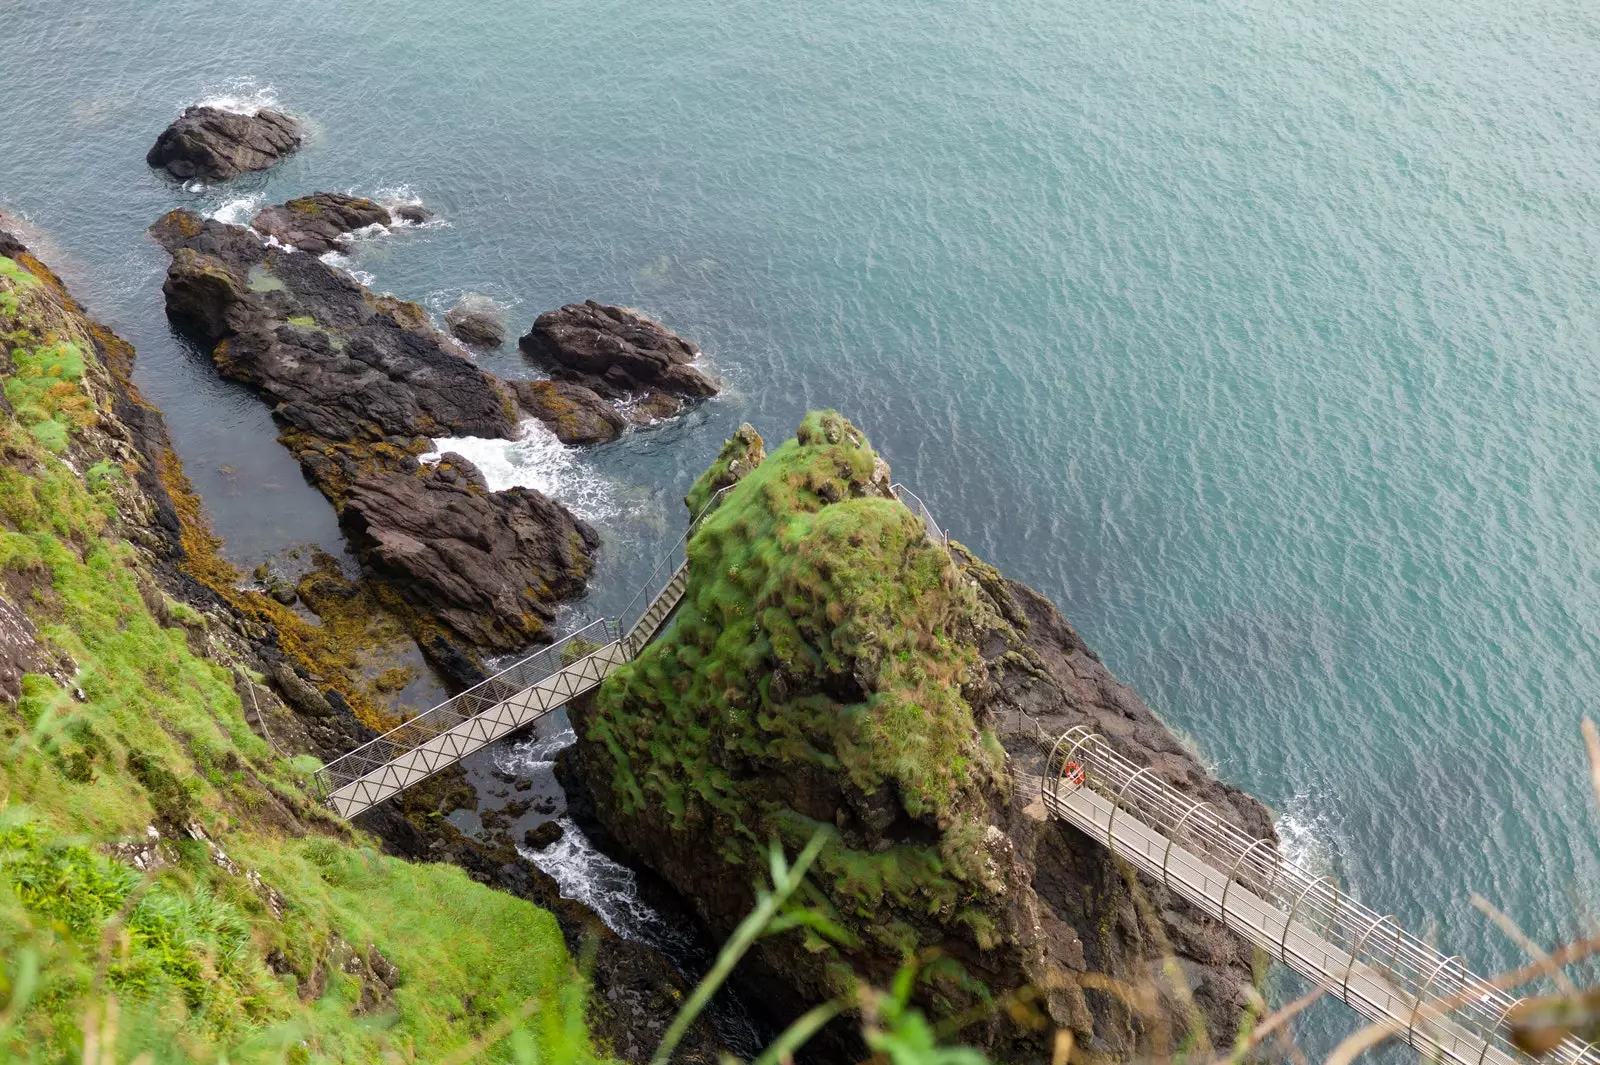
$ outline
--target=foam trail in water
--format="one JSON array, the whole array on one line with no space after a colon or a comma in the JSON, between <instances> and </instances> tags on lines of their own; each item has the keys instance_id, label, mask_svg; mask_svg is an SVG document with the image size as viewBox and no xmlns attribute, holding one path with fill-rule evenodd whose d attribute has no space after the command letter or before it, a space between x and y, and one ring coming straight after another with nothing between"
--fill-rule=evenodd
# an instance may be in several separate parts
<instances>
[{"instance_id":1,"label":"foam trail in water","mask_svg":"<svg viewBox=\"0 0 1600 1065\"><path fill-rule=\"evenodd\" d=\"M561 750L576 742L576 735L570 727L565 727L547 736L535 735L516 743L496 746L492 751L491 757L498 771L504 774L518 776L531 776L552 766L555 755Z\"/></svg>"},{"instance_id":2,"label":"foam trail in water","mask_svg":"<svg viewBox=\"0 0 1600 1065\"><path fill-rule=\"evenodd\" d=\"M599 852L570 818L563 817L557 820L563 830L563 837L540 852L519 846L521 853L556 881L562 896L582 903L598 914L612 930L625 938L658 946L675 938L674 931L661 915L638 897L636 876L632 871Z\"/></svg>"},{"instance_id":3,"label":"foam trail in water","mask_svg":"<svg viewBox=\"0 0 1600 1065\"><path fill-rule=\"evenodd\" d=\"M1331 842L1334 836L1333 827L1324 815L1317 810L1308 794L1302 792L1291 798L1276 822L1280 843L1280 852L1285 859L1315 874L1328 875L1334 871L1336 852Z\"/></svg>"},{"instance_id":4,"label":"foam trail in water","mask_svg":"<svg viewBox=\"0 0 1600 1065\"><path fill-rule=\"evenodd\" d=\"M248 226L255 215L264 204L264 197L260 195L249 195L226 200L208 214L209 218L226 224Z\"/></svg>"},{"instance_id":5,"label":"foam trail in water","mask_svg":"<svg viewBox=\"0 0 1600 1065\"><path fill-rule=\"evenodd\" d=\"M229 81L223 89L200 100L197 105L239 114L254 115L264 109L277 109L279 104L275 88L270 85L260 85L254 78L244 77Z\"/></svg>"},{"instance_id":6,"label":"foam trail in water","mask_svg":"<svg viewBox=\"0 0 1600 1065\"><path fill-rule=\"evenodd\" d=\"M616 516L611 485L580 461L576 452L565 447L543 423L530 418L521 424L519 440L468 437L435 439L433 451L420 459L424 462L437 462L444 452L454 452L469 460L482 472L490 489L496 491L518 486L534 489L564 504L576 513L589 520L604 520Z\"/></svg>"}]
</instances>

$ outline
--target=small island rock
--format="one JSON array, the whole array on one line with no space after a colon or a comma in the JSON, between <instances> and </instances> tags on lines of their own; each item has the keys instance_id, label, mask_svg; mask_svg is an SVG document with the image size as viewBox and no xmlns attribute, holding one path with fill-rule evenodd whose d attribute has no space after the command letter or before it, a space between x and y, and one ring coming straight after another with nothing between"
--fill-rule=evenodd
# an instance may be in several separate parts
<instances>
[{"instance_id":1,"label":"small island rock","mask_svg":"<svg viewBox=\"0 0 1600 1065\"><path fill-rule=\"evenodd\" d=\"M525 845L536 851L542 851L560 841L564 835L564 830L558 821L547 821L532 829L527 830L524 836Z\"/></svg>"},{"instance_id":2,"label":"small island rock","mask_svg":"<svg viewBox=\"0 0 1600 1065\"><path fill-rule=\"evenodd\" d=\"M369 199L333 193L318 192L263 209L252 219L252 227L259 233L312 254L348 249L352 232L374 225L388 225L392 219L388 209Z\"/></svg>"},{"instance_id":3,"label":"small island rock","mask_svg":"<svg viewBox=\"0 0 1600 1065\"><path fill-rule=\"evenodd\" d=\"M506 339L506 330L500 309L493 301L486 298L469 296L462 299L446 313L446 323L451 333L458 339L475 346L489 348L501 347Z\"/></svg>"},{"instance_id":4,"label":"small island rock","mask_svg":"<svg viewBox=\"0 0 1600 1065\"><path fill-rule=\"evenodd\" d=\"M245 172L267 169L298 148L304 137L299 123L280 112L264 108L254 114L242 114L200 104L190 107L160 135L147 155L147 163L183 180L198 178L205 181L225 181Z\"/></svg>"},{"instance_id":5,"label":"small island rock","mask_svg":"<svg viewBox=\"0 0 1600 1065\"><path fill-rule=\"evenodd\" d=\"M636 399L662 392L684 401L717 395L718 384L691 364L699 353L690 342L634 311L589 301L540 314L529 333L518 340L523 353L559 379L576 382L609 399Z\"/></svg>"}]
</instances>

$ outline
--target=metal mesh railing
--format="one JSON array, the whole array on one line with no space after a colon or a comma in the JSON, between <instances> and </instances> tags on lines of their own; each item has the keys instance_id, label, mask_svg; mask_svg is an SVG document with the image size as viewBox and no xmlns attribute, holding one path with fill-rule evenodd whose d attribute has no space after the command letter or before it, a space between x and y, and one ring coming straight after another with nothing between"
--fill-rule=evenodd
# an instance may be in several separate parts
<instances>
[{"instance_id":1,"label":"metal mesh railing","mask_svg":"<svg viewBox=\"0 0 1600 1065\"><path fill-rule=\"evenodd\" d=\"M315 776L321 799L325 799L335 790L358 779L569 666L589 653L577 653L586 644L608 645L619 638L615 623L603 617L526 657L458 695L413 718L323 767Z\"/></svg>"},{"instance_id":2,"label":"metal mesh railing","mask_svg":"<svg viewBox=\"0 0 1600 1065\"><path fill-rule=\"evenodd\" d=\"M1057 739L1047 761L1041 787L1047 809L1077 825L1118 854L1375 1022L1386 1023L1415 1048L1464 1065L1527 1060L1504 1036L1504 1020L1519 1000L1472 972L1460 957L1448 957L1403 930L1392 915L1380 915L1342 892L1330 877L1320 876L1285 859L1271 840L1254 838L1225 819L1207 803L1192 799L1115 751L1103 738L1080 726ZM1541 1060L1546 1065L1600 1065L1600 1054L1588 1043L1570 1038Z\"/></svg>"},{"instance_id":3,"label":"metal mesh railing","mask_svg":"<svg viewBox=\"0 0 1600 1065\"><path fill-rule=\"evenodd\" d=\"M640 586L634 598L618 617L623 632L629 632L642 620L671 581L671 576L686 559L687 543L702 519L710 513L737 484L724 486L711 495L701 509L691 520L684 532L667 552L663 554L650 574ZM662 575L664 571L670 576L664 579Z\"/></svg>"},{"instance_id":4,"label":"metal mesh railing","mask_svg":"<svg viewBox=\"0 0 1600 1065\"><path fill-rule=\"evenodd\" d=\"M890 489L898 499L922 520L930 538L948 550L949 542L948 536L937 523L929 510L918 496L900 483L893 483Z\"/></svg>"}]
</instances>

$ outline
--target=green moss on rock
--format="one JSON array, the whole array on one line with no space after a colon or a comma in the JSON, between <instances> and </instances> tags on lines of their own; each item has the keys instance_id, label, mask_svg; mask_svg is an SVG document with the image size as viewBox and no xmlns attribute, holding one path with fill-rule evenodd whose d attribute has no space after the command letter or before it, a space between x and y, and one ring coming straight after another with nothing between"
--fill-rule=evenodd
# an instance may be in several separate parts
<instances>
[{"instance_id":1,"label":"green moss on rock","mask_svg":"<svg viewBox=\"0 0 1600 1065\"><path fill-rule=\"evenodd\" d=\"M832 411L808 415L793 438L762 461L760 436L741 430L688 495L690 508L703 507L718 488L735 485L697 527L688 545L689 585L674 626L603 685L587 723L587 739L604 746L612 773L610 792L622 817L680 834L715 836L727 863L746 864L774 837L799 844L821 825L831 825L834 838L816 867L824 902L863 948L898 959L955 933L982 945L997 923L985 914L1003 888L984 849L989 799L1000 782L1003 761L985 741L961 689L979 660L974 642L975 592L918 520L888 489L888 470L859 430Z\"/></svg>"}]
</instances>

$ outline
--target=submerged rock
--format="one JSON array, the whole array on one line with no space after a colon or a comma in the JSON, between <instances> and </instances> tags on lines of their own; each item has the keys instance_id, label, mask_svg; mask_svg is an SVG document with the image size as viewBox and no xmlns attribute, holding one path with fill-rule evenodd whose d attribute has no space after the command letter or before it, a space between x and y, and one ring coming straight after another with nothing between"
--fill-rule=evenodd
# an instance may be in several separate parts
<instances>
[{"instance_id":1,"label":"submerged rock","mask_svg":"<svg viewBox=\"0 0 1600 1065\"><path fill-rule=\"evenodd\" d=\"M549 428L564 445L590 445L608 442L620 436L627 423L625 418L614 406L586 387L569 381L537 381L514 380L505 382L513 391L521 408Z\"/></svg>"},{"instance_id":2,"label":"submerged rock","mask_svg":"<svg viewBox=\"0 0 1600 1065\"><path fill-rule=\"evenodd\" d=\"M207 344L220 371L253 387L268 402L304 472L334 503L364 562L396 588L409 605L438 619L418 618L416 632L431 656L461 674L475 647L510 651L542 636L554 601L582 593L596 543L593 532L559 504L529 489L489 492L475 471L456 463L447 471L418 465L436 437L514 438L519 413L511 392L434 327L422 307L390 296L376 296L349 275L308 255L269 245L256 232L179 210L156 222L151 231L173 257L164 286L169 314Z\"/></svg>"},{"instance_id":3,"label":"submerged rock","mask_svg":"<svg viewBox=\"0 0 1600 1065\"><path fill-rule=\"evenodd\" d=\"M539 315L529 333L520 338L519 345L524 354L559 379L580 383L605 398L649 400L659 395L677 411L689 402L717 394L718 384L691 364L699 353L689 342L632 310L603 305L591 300Z\"/></svg>"},{"instance_id":4,"label":"submerged rock","mask_svg":"<svg viewBox=\"0 0 1600 1065\"><path fill-rule=\"evenodd\" d=\"M889 490L889 470L854 426L832 412L807 417L795 438L767 456L754 430L736 437L688 496L691 507L725 484L735 486L698 526L689 544L690 578L676 623L571 712L582 766L601 822L620 843L690 900L716 935L727 935L751 908L765 846L777 838L793 853L817 831L828 836L807 896L840 930L829 940L798 932L761 941L748 977L765 1001L789 1004L794 1015L847 989L851 974L883 987L906 957L938 957L917 987L918 1003L940 1018L976 1011L985 1018L962 1033L1004 1060L1049 1060L1048 1032L1066 1028L1108 1060L1130 1060L1152 1050L1150 1021L1101 991L1104 976L1154 994L1184 1031L1188 1015L1152 982L1169 947L1186 976L1207 1037L1225 1048L1242 1017L1254 959L1250 947L1152 882L1126 879L1107 852L1038 808L1039 736L1091 724L1128 755L1261 836L1272 836L1271 818L1254 800L1211 779L1128 688L1115 681L1051 604L954 545L948 554ZM1029 997L1021 1022L983 1011L984 1002L1012 991Z\"/></svg>"},{"instance_id":5,"label":"submerged rock","mask_svg":"<svg viewBox=\"0 0 1600 1065\"><path fill-rule=\"evenodd\" d=\"M490 348L500 347L506 340L506 329L500 308L491 300L480 297L465 297L446 313L446 324L453 335L466 343L481 347Z\"/></svg>"},{"instance_id":6,"label":"submerged rock","mask_svg":"<svg viewBox=\"0 0 1600 1065\"><path fill-rule=\"evenodd\" d=\"M147 155L147 163L183 180L225 181L245 172L267 169L300 146L304 134L298 122L277 111L264 109L252 114L241 114L213 107L191 106L161 134Z\"/></svg>"},{"instance_id":7,"label":"submerged rock","mask_svg":"<svg viewBox=\"0 0 1600 1065\"><path fill-rule=\"evenodd\" d=\"M388 225L392 220L389 210L372 200L340 194L319 192L262 209L251 222L254 229L281 242L312 254L320 254L349 248L353 232L375 225Z\"/></svg>"}]
</instances>

